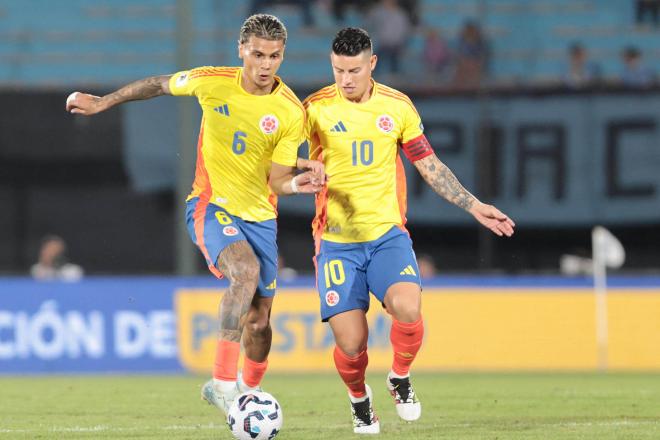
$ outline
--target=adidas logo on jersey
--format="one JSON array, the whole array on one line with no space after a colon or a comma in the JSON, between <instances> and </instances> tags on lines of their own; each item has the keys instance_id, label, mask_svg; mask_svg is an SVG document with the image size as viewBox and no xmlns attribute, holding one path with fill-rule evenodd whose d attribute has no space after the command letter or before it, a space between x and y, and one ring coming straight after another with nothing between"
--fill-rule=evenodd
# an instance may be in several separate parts
<instances>
[{"instance_id":1,"label":"adidas logo on jersey","mask_svg":"<svg viewBox=\"0 0 660 440\"><path fill-rule=\"evenodd\" d=\"M415 276L417 275L415 271L411 265L408 265L404 270L400 272L400 275L410 275Z\"/></svg>"},{"instance_id":2,"label":"adidas logo on jersey","mask_svg":"<svg viewBox=\"0 0 660 440\"><path fill-rule=\"evenodd\" d=\"M227 116L231 116L230 115L227 103L225 104L214 108L214 111Z\"/></svg>"},{"instance_id":3,"label":"adidas logo on jersey","mask_svg":"<svg viewBox=\"0 0 660 440\"><path fill-rule=\"evenodd\" d=\"M277 285L277 281L278 280L274 279L271 284L270 284L265 288L268 290L272 290L276 289Z\"/></svg>"},{"instance_id":4,"label":"adidas logo on jersey","mask_svg":"<svg viewBox=\"0 0 660 440\"><path fill-rule=\"evenodd\" d=\"M339 121L334 127L330 129L330 132L347 132L347 130L342 121Z\"/></svg>"}]
</instances>

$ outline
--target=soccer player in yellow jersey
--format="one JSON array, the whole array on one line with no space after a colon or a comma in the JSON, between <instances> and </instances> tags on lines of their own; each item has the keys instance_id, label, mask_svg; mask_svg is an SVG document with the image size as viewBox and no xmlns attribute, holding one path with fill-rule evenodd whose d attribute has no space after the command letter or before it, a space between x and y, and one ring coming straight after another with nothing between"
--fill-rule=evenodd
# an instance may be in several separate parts
<instances>
[{"instance_id":1,"label":"soccer player in yellow jersey","mask_svg":"<svg viewBox=\"0 0 660 440\"><path fill-rule=\"evenodd\" d=\"M307 112L306 132L310 146L310 158L322 160L329 178L327 185L317 196L313 231L316 243L317 283L321 301L321 318L330 324L335 340L334 360L338 372L348 388L355 433L379 433L380 427L372 405L372 394L364 379L368 360L367 353L368 328L365 314L369 307L369 291L381 302L392 317L391 340L394 354L392 368L385 382L395 401L398 416L407 421L417 420L421 414L421 405L410 381L410 367L422 343L423 331L420 278L412 243L406 228L406 183L400 153L413 163L429 185L441 196L472 214L476 220L499 236L513 234L514 223L495 207L482 203L462 186L449 168L438 159L424 135L420 117L410 99L401 92L374 81L371 76L377 62L368 33L361 29L347 28L338 32L332 44L331 61L335 82L308 97L304 102Z\"/></svg>"},{"instance_id":2,"label":"soccer player in yellow jersey","mask_svg":"<svg viewBox=\"0 0 660 440\"><path fill-rule=\"evenodd\" d=\"M269 319L277 275L276 218L277 194L312 193L321 190L323 177L322 164L297 158L297 150L304 138L304 109L294 93L275 75L283 59L287 34L284 24L273 15L259 14L248 18L241 28L238 49L239 56L243 61L243 67L205 67L139 80L103 97L76 92L67 101L67 110L75 114L92 115L127 101L152 98L160 95L195 96L204 111L197 149L197 163L193 189L187 200L186 219L192 239L204 255L210 271L218 277L226 276L230 284L222 300L219 312L219 332L213 379L202 388L202 397L226 412L237 392L258 387L266 369L272 335ZM245 347L244 367L240 379L237 370L241 336ZM313 170L295 176L296 166Z\"/></svg>"}]
</instances>

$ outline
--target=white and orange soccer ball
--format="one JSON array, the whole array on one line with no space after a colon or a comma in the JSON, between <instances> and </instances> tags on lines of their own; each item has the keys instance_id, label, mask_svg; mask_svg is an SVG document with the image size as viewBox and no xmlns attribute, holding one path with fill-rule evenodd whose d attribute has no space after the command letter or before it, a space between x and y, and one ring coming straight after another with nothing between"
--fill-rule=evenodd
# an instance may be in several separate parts
<instances>
[{"instance_id":1,"label":"white and orange soccer ball","mask_svg":"<svg viewBox=\"0 0 660 440\"><path fill-rule=\"evenodd\" d=\"M227 418L227 422L235 438L239 440L271 440L278 434L282 427L283 421L283 416L281 407L277 401L271 394L261 391L250 391L237 396L230 408Z\"/></svg>"}]
</instances>

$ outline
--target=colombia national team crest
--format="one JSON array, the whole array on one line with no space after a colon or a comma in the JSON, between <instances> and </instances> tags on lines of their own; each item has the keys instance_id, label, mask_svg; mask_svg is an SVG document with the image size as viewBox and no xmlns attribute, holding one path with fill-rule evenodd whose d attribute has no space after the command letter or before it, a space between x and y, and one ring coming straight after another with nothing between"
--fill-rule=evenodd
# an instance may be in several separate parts
<instances>
[{"instance_id":1,"label":"colombia national team crest","mask_svg":"<svg viewBox=\"0 0 660 440\"><path fill-rule=\"evenodd\" d=\"M227 236L236 236L238 233L238 229L232 226L225 226L223 229L223 234Z\"/></svg>"},{"instance_id":2,"label":"colombia national team crest","mask_svg":"<svg viewBox=\"0 0 660 440\"><path fill-rule=\"evenodd\" d=\"M388 133L392 131L394 127L394 120L388 115L382 115L377 118L376 124L379 129L383 132Z\"/></svg>"},{"instance_id":3,"label":"colombia national team crest","mask_svg":"<svg viewBox=\"0 0 660 440\"><path fill-rule=\"evenodd\" d=\"M325 296L326 305L331 306L331 307L336 305L339 301L339 295L336 291L332 290L328 290Z\"/></svg>"},{"instance_id":4,"label":"colombia national team crest","mask_svg":"<svg viewBox=\"0 0 660 440\"><path fill-rule=\"evenodd\" d=\"M279 122L275 115L266 115L261 118L260 123L260 128L263 133L268 134L272 134L277 130L279 126Z\"/></svg>"}]
</instances>

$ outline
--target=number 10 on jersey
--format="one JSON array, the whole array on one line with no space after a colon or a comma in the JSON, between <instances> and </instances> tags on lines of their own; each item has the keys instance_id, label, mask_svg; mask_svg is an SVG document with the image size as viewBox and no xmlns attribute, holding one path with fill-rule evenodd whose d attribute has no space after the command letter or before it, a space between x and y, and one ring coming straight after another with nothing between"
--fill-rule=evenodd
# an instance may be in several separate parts
<instances>
[{"instance_id":1,"label":"number 10 on jersey","mask_svg":"<svg viewBox=\"0 0 660 440\"><path fill-rule=\"evenodd\" d=\"M366 166L370 165L373 161L373 142L369 140L363 140L358 145L358 141L352 141L352 165L356 166L359 164Z\"/></svg>"}]
</instances>

